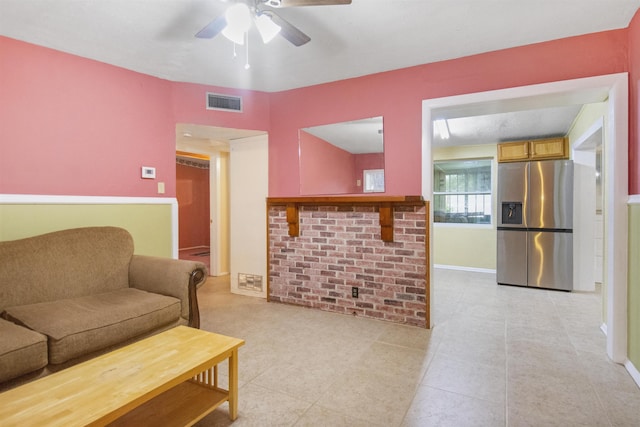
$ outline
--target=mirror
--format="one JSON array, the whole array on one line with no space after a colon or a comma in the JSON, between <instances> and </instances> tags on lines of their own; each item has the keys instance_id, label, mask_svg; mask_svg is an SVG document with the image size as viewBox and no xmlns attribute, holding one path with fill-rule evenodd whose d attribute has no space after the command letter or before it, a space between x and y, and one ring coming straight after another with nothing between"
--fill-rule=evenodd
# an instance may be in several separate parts
<instances>
[{"instance_id":1,"label":"mirror","mask_svg":"<svg viewBox=\"0 0 640 427\"><path fill-rule=\"evenodd\" d=\"M358 194L363 193L384 192L384 165L383 116L299 129L300 195Z\"/></svg>"}]
</instances>

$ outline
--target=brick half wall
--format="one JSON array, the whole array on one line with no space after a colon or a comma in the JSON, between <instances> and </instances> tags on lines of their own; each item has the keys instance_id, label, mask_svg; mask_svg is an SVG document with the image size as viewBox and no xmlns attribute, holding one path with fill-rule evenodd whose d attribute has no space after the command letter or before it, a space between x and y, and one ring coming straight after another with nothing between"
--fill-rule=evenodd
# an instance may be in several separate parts
<instances>
[{"instance_id":1,"label":"brick half wall","mask_svg":"<svg viewBox=\"0 0 640 427\"><path fill-rule=\"evenodd\" d=\"M290 238L285 205L268 205L268 262L269 278L268 295L270 301L298 305L328 311L361 316L429 328L428 291L428 207L423 203L419 205L394 205L393 242L384 242L381 238L379 207L375 205L369 206L337 204L333 205L300 205L299 210L299 236ZM358 298L352 296L352 288L358 288Z\"/></svg>"}]
</instances>

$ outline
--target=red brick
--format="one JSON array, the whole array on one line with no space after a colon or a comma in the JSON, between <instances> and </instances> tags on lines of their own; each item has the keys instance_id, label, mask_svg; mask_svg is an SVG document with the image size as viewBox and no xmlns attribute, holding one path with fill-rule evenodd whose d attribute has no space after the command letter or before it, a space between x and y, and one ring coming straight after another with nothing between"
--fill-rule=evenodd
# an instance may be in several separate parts
<instances>
[{"instance_id":1,"label":"red brick","mask_svg":"<svg viewBox=\"0 0 640 427\"><path fill-rule=\"evenodd\" d=\"M424 289L426 266L424 237L426 224L424 207L405 207L395 212L395 242L383 242L380 238L379 213L372 207L357 208L329 206L311 207L303 206L300 211L301 237L289 238L285 207L272 207L269 211L269 257L270 297L271 301L305 306L324 310L358 315L424 327L426 296L415 293L417 289ZM360 299L351 298L351 286L360 288ZM333 273L337 277L326 277ZM402 285L395 284L398 279ZM297 288L304 292L295 292Z\"/></svg>"}]
</instances>

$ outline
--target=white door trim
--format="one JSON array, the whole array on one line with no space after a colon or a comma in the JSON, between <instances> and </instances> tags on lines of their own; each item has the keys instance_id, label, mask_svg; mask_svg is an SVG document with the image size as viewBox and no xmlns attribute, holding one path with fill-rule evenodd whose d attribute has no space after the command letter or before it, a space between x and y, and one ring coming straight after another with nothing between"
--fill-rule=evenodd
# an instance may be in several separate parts
<instances>
[{"instance_id":1,"label":"white door trim","mask_svg":"<svg viewBox=\"0 0 640 427\"><path fill-rule=\"evenodd\" d=\"M615 74L489 91L427 100L423 100L422 135L422 195L427 200L432 200L432 119L440 108L456 108L473 110L479 105L490 103L494 109L517 107L528 103L534 108L539 108L550 103L583 103L601 101L603 99L588 99L604 91L608 92L609 106L606 123L607 143L604 168L605 182L605 200L604 204L605 226L605 258L606 270L604 276L607 283L607 354L615 362L624 363L626 359L627 345L627 273L628 251L627 244L628 218L628 73Z\"/></svg>"}]
</instances>

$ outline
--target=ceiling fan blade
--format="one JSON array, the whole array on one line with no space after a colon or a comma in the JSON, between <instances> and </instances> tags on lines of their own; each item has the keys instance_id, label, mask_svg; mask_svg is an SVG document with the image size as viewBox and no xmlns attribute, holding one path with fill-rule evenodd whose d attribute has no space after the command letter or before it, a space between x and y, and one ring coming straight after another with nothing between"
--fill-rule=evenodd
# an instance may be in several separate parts
<instances>
[{"instance_id":1,"label":"ceiling fan blade","mask_svg":"<svg viewBox=\"0 0 640 427\"><path fill-rule=\"evenodd\" d=\"M270 11L268 14L271 18L273 22L281 27L280 33L279 34L287 40L296 46L301 46L307 43L311 40L310 37L294 26L287 21L282 18L278 15Z\"/></svg>"},{"instance_id":2,"label":"ceiling fan blade","mask_svg":"<svg viewBox=\"0 0 640 427\"><path fill-rule=\"evenodd\" d=\"M209 39L214 37L220 33L227 25L226 19L224 15L221 15L203 28L195 35L195 37L205 39Z\"/></svg>"},{"instance_id":3,"label":"ceiling fan blade","mask_svg":"<svg viewBox=\"0 0 640 427\"><path fill-rule=\"evenodd\" d=\"M287 7L310 6L337 5L348 5L352 3L352 0L264 0L265 4L272 7Z\"/></svg>"}]
</instances>

